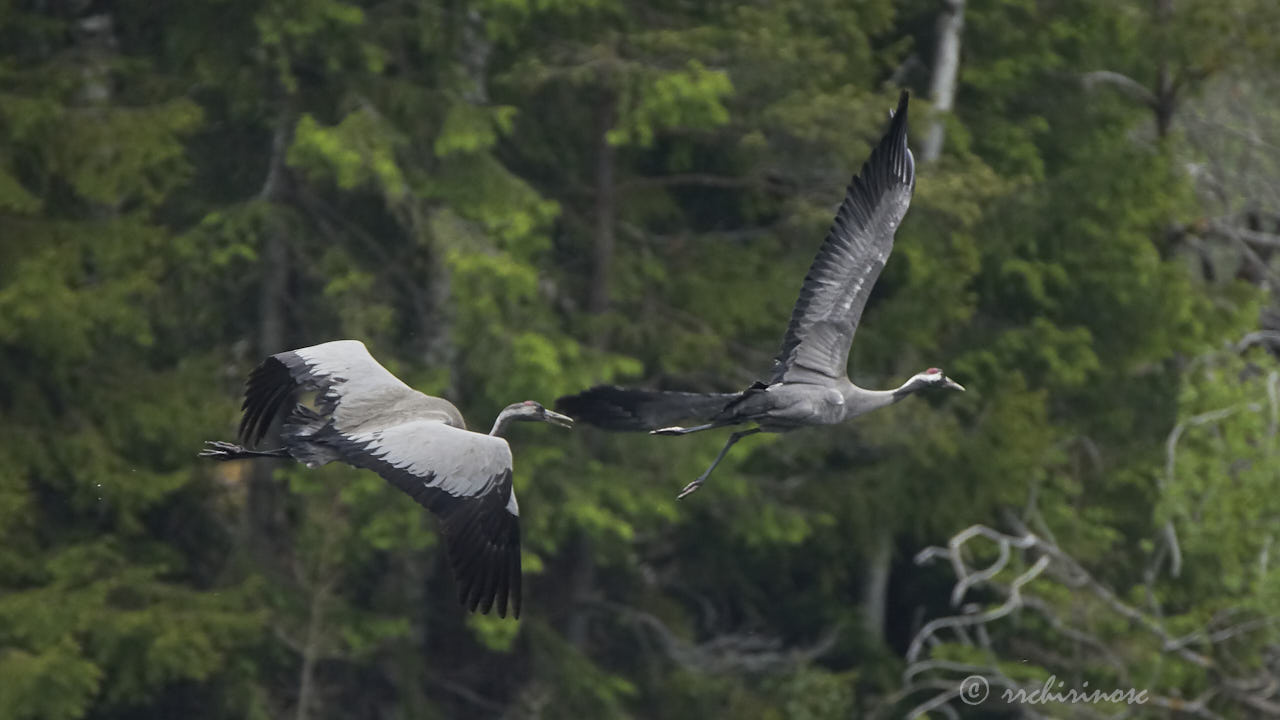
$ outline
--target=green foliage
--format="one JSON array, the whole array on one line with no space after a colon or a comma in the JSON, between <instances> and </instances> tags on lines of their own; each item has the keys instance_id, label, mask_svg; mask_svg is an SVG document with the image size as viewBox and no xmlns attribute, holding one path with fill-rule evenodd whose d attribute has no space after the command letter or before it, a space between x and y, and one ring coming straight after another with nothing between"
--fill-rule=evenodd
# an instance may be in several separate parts
<instances>
[{"instance_id":1,"label":"green foliage","mask_svg":"<svg viewBox=\"0 0 1280 720\"><path fill-rule=\"evenodd\" d=\"M44 3L0 14L0 560L0 719L461 716L839 718L864 715L898 688L904 627L951 610L947 572L910 563L918 547L1015 513L1055 540L1135 608L1156 605L1176 635L1272 615L1280 600L1274 553L1277 363L1260 349L1236 351L1266 299L1223 262L1213 283L1191 274L1175 230L1266 202L1267 163L1229 162L1243 174L1206 209L1185 168L1226 146L1243 158L1256 151L1250 131L1213 145L1154 124L1151 110L1114 86L1081 83L1084 73L1109 69L1154 89L1164 73L1177 80L1179 113L1219 73L1273 73L1276 11L1267 0L1175 3L1167 18L1143 2L1052 4L1015 0L967 4L956 112L938 117L925 98L938 4L924 0L713 5L615 0L497 0L467 4L315 0L110 5L107 42L70 6ZM672 439L525 424L510 433L521 503L526 599L520 622L462 612L434 519L374 474L348 467L197 462L200 441L233 434L244 374L266 353L342 337L359 337L405 382L453 400L479 432L511 401L554 399L600 382L726 392L761 378L842 189L877 137L901 84L913 89L911 141L918 148L935 118L945 126L944 156L920 167L913 206L857 333L850 375L863 386L892 386L927 366L942 365L968 393L914 398L858 423L743 441L700 493L677 503L673 495L720 451L723 432ZM1196 697L1210 680L1095 597L1040 579L1036 595L1173 695ZM993 633L993 650L943 643L931 658L994 664L1015 680L1039 682L1080 651L1040 614L1020 612ZM876 541L893 540L888 638L858 632ZM1235 641L1228 662L1259 665L1273 627ZM1080 677L1116 685L1114 665L1087 661ZM836 643L815 658L792 651L831 629ZM1181 573L1168 568L1166 526L1177 536ZM1031 663L1010 660L1015 642L1045 651ZM1214 96L1214 107L1247 106L1247 94Z\"/></svg>"},{"instance_id":2,"label":"green foliage","mask_svg":"<svg viewBox=\"0 0 1280 720\"><path fill-rule=\"evenodd\" d=\"M656 131L668 128L683 128L689 130L712 130L727 123L730 115L722 101L733 92L732 82L724 72L709 69L692 59L685 70L632 77L622 87L619 102L621 114L614 127L606 133L606 139L613 145L635 145L646 148L653 145Z\"/></svg>"},{"instance_id":3,"label":"green foliage","mask_svg":"<svg viewBox=\"0 0 1280 720\"><path fill-rule=\"evenodd\" d=\"M446 115L434 145L436 155L443 157L456 153L475 153L491 149L501 136L510 134L516 114L516 108L510 106L493 108L477 106L466 102L458 102L451 107Z\"/></svg>"},{"instance_id":4,"label":"green foliage","mask_svg":"<svg viewBox=\"0 0 1280 720\"><path fill-rule=\"evenodd\" d=\"M386 127L371 110L355 111L332 129L321 127L310 114L303 114L295 129L294 142L288 153L288 163L313 175L330 178L342 189L352 189L367 183L376 183L380 190L393 200L401 198L407 191L406 182L395 159L395 151L405 140Z\"/></svg>"}]
</instances>

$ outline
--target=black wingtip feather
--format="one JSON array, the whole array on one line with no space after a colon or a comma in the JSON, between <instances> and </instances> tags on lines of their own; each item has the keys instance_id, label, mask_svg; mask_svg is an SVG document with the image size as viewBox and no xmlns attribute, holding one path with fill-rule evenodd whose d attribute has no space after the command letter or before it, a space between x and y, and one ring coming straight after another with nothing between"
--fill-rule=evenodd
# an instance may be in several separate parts
<instances>
[{"instance_id":1,"label":"black wingtip feather","mask_svg":"<svg viewBox=\"0 0 1280 720\"><path fill-rule=\"evenodd\" d=\"M252 447L262 440L282 405L298 386L288 367L275 356L270 356L249 373L242 405L243 414L238 433L241 442Z\"/></svg>"},{"instance_id":2,"label":"black wingtip feather","mask_svg":"<svg viewBox=\"0 0 1280 720\"><path fill-rule=\"evenodd\" d=\"M907 125L909 98L909 92L903 89L900 94L898 105L894 110L890 112L890 124L885 134L885 139L905 139Z\"/></svg>"},{"instance_id":3,"label":"black wingtip feather","mask_svg":"<svg viewBox=\"0 0 1280 720\"><path fill-rule=\"evenodd\" d=\"M866 174L868 169L882 152L888 152L892 169L900 173L906 169L902 166L907 150L908 117L909 91L901 91L898 105L892 116L890 123L885 135L868 160L862 174Z\"/></svg>"},{"instance_id":4,"label":"black wingtip feather","mask_svg":"<svg viewBox=\"0 0 1280 720\"><path fill-rule=\"evenodd\" d=\"M512 617L516 619L520 618L522 603L522 584L521 561L519 549L519 529L517 525L513 533L513 540L516 549L509 559L510 566L508 570L510 583L510 590L509 594L512 608Z\"/></svg>"},{"instance_id":5,"label":"black wingtip feather","mask_svg":"<svg viewBox=\"0 0 1280 720\"><path fill-rule=\"evenodd\" d=\"M498 615L503 618L507 617L508 595L510 585L509 568L509 562L507 565L499 568L496 591L495 593Z\"/></svg>"},{"instance_id":6,"label":"black wingtip feather","mask_svg":"<svg viewBox=\"0 0 1280 720\"><path fill-rule=\"evenodd\" d=\"M489 614L496 606L499 616L505 618L510 607L518 610L520 602L520 554L518 517L507 512L505 506L509 495L494 493L476 502L459 505L444 502L439 507L448 544L450 564L457 584L459 603L470 612ZM499 477L496 481L509 487L510 479Z\"/></svg>"},{"instance_id":7,"label":"black wingtip feather","mask_svg":"<svg viewBox=\"0 0 1280 720\"><path fill-rule=\"evenodd\" d=\"M480 613L487 614L491 611L494 603L497 589L497 577L503 569L502 564L498 562L498 553L496 548L489 546L484 550L483 575L483 582L479 586L479 592L477 593L476 606Z\"/></svg>"},{"instance_id":8,"label":"black wingtip feather","mask_svg":"<svg viewBox=\"0 0 1280 720\"><path fill-rule=\"evenodd\" d=\"M433 472L423 476L410 474L337 432L331 431L324 441L355 466L373 470L428 509L439 516L449 565L455 580L458 602L469 611L487 613L496 605L501 617L510 609L518 619L521 602L521 568L519 517L506 509L511 496L511 474L509 469L491 478L488 486L496 489L476 496L459 497L436 487L437 478Z\"/></svg>"}]
</instances>

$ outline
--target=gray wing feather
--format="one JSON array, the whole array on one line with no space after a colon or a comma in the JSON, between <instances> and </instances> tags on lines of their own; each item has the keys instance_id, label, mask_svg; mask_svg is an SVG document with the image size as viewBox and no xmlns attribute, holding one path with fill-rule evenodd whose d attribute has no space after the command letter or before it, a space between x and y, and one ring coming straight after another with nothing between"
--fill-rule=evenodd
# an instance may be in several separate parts
<instances>
[{"instance_id":1,"label":"gray wing feather","mask_svg":"<svg viewBox=\"0 0 1280 720\"><path fill-rule=\"evenodd\" d=\"M351 435L334 431L335 437L328 440L351 465L372 470L440 517L446 538L451 566L458 583L458 599L471 610L487 613L496 604L499 615L505 618L509 604L515 617L520 617L521 589L519 510L512 482L512 460L509 447L504 439L451 427L438 421L424 420Z\"/></svg>"},{"instance_id":2,"label":"gray wing feather","mask_svg":"<svg viewBox=\"0 0 1280 720\"><path fill-rule=\"evenodd\" d=\"M243 443L255 444L261 440L284 403L299 390L316 390L320 392L317 402L319 413L330 419L339 430L355 432L364 427L391 424L411 418L435 419L454 427L465 428L465 421L455 406L446 400L426 395L409 387L374 359L362 342L354 340L340 340L276 354L269 357L249 375L243 408L244 413L239 433Z\"/></svg>"},{"instance_id":3,"label":"gray wing feather","mask_svg":"<svg viewBox=\"0 0 1280 720\"><path fill-rule=\"evenodd\" d=\"M895 233L907 211L915 181L913 156L907 146L907 114L908 94L904 91L885 135L847 188L846 196L802 286L780 351L775 359L771 382L825 382L846 377L849 347L869 295L892 250Z\"/></svg>"}]
</instances>

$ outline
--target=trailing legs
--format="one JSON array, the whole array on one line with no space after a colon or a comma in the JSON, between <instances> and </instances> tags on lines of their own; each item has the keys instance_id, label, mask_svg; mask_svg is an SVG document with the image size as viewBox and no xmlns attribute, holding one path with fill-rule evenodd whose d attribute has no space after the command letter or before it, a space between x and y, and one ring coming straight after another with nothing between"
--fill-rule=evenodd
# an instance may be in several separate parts
<instances>
[{"instance_id":1,"label":"trailing legs","mask_svg":"<svg viewBox=\"0 0 1280 720\"><path fill-rule=\"evenodd\" d=\"M201 457L207 457L219 460L230 460L265 457L286 458L293 457L283 448L272 450L261 451L245 449L241 446L232 443L220 441L206 441L206 448L197 455Z\"/></svg>"},{"instance_id":2,"label":"trailing legs","mask_svg":"<svg viewBox=\"0 0 1280 720\"><path fill-rule=\"evenodd\" d=\"M677 436L701 431L711 429L722 426L721 424L711 423L690 427L674 426L651 430L649 434L656 435Z\"/></svg>"},{"instance_id":3,"label":"trailing legs","mask_svg":"<svg viewBox=\"0 0 1280 720\"><path fill-rule=\"evenodd\" d=\"M699 477L684 488L676 498L681 499L695 491L703 484L725 456L732 446L745 437L761 432L759 427L733 432L711 465ZM706 428L700 427L688 430L692 431Z\"/></svg>"}]
</instances>

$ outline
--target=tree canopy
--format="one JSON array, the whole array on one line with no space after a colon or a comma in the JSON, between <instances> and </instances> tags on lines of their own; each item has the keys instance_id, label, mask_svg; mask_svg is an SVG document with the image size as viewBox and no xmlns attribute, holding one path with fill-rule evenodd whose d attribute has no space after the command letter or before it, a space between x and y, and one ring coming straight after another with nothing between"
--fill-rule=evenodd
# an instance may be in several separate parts
<instances>
[{"instance_id":1,"label":"tree canopy","mask_svg":"<svg viewBox=\"0 0 1280 720\"><path fill-rule=\"evenodd\" d=\"M165 3L12 1L0 13L0 720L146 718L602 718L1097 717L1120 704L1002 702L1001 689L1044 685L1148 691L1129 717L1247 718L1280 714L1280 568L1270 561L1280 520L1280 312L1273 293L1280 270L1280 6L1269 0L1158 0L1073 3L991 0L744 3L611 0L278 0ZM901 88L912 90L911 147L939 127L939 155L919 160L915 197L850 353L853 381L886 388L933 364L967 386L967 394L916 398L850 424L743 441L702 491L677 503L674 495L715 457L722 433L673 438L522 426L511 434L522 513L526 601L520 621L468 614L459 606L434 519L374 474L344 466L198 461L201 442L234 434L244 376L267 353L354 337L410 386L451 399L478 428L511 401L554 399L600 382L697 391L738 391L767 372L800 285L851 174L862 164ZM959 695L965 675L982 675L993 695L979 707ZM947 72L945 42L959 43L958 65Z\"/></svg>"}]
</instances>

